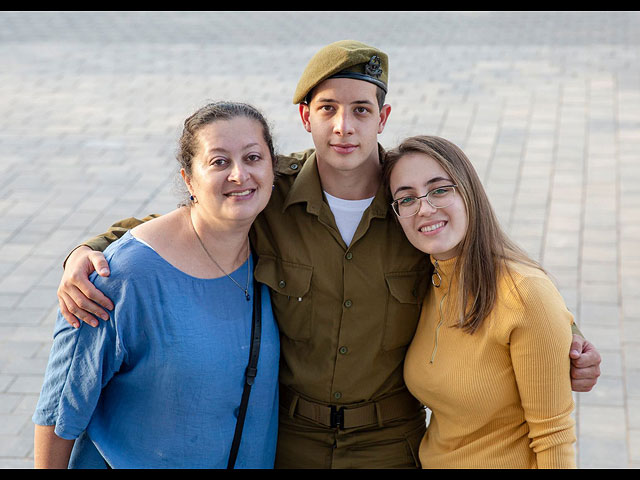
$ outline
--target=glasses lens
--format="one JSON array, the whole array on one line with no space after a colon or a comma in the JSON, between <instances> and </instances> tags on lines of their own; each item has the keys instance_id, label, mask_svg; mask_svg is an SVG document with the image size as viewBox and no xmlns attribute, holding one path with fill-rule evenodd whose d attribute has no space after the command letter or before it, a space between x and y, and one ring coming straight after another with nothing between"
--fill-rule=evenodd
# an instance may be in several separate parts
<instances>
[{"instance_id":1,"label":"glasses lens","mask_svg":"<svg viewBox=\"0 0 640 480\"><path fill-rule=\"evenodd\" d=\"M400 217L405 217L415 215L419 209L420 203L416 197L408 196L399 199L392 203L396 214Z\"/></svg>"},{"instance_id":2,"label":"glasses lens","mask_svg":"<svg viewBox=\"0 0 640 480\"><path fill-rule=\"evenodd\" d=\"M444 187L440 187L431 191L427 196L427 199L430 204L436 208L444 208L451 205L453 203L455 194L455 190L454 186L446 186Z\"/></svg>"}]
</instances>

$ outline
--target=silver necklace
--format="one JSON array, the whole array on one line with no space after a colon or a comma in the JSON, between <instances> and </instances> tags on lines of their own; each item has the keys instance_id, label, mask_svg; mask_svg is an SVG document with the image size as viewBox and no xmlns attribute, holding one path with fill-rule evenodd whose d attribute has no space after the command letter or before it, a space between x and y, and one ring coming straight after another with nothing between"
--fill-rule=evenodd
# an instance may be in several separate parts
<instances>
[{"instance_id":1,"label":"silver necklace","mask_svg":"<svg viewBox=\"0 0 640 480\"><path fill-rule=\"evenodd\" d=\"M193 231L200 244L207 255L211 260L234 284L244 292L247 302L251 300L248 290L250 281L251 264L250 245L247 240L248 250L248 262L249 262L247 270L247 284L244 288L223 269L208 251L198 234L193 223L190 212L187 212L190 220Z\"/></svg>"}]
</instances>

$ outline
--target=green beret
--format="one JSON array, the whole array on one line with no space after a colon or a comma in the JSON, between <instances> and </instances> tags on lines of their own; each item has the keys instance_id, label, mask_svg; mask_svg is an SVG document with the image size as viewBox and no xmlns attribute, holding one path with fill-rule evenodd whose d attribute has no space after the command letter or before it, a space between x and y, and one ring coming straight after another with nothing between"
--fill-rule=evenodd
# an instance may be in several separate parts
<instances>
[{"instance_id":1,"label":"green beret","mask_svg":"<svg viewBox=\"0 0 640 480\"><path fill-rule=\"evenodd\" d=\"M329 78L354 78L372 83L380 87L387 93L388 71L388 56L383 52L375 48L353 40L343 40L331 44L323 48L314 55L306 67L298 83L293 99L294 105L303 102L308 93L321 82Z\"/></svg>"}]
</instances>

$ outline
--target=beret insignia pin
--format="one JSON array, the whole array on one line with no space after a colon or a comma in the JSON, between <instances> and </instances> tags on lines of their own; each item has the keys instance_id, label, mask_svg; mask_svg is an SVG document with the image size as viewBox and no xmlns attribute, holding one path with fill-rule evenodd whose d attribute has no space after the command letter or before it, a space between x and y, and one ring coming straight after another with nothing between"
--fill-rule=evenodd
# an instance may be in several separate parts
<instances>
[{"instance_id":1,"label":"beret insignia pin","mask_svg":"<svg viewBox=\"0 0 640 480\"><path fill-rule=\"evenodd\" d=\"M370 76L378 78L382 75L381 60L377 55L373 55L365 66L365 73Z\"/></svg>"}]
</instances>

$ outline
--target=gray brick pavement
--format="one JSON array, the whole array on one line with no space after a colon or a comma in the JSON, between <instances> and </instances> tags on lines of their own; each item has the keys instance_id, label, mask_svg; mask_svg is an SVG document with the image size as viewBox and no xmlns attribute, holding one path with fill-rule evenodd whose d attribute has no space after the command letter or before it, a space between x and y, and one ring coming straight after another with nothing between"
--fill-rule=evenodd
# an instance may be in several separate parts
<instances>
[{"instance_id":1,"label":"gray brick pavement","mask_svg":"<svg viewBox=\"0 0 640 480\"><path fill-rule=\"evenodd\" d=\"M63 257L74 245L123 217L166 212L175 206L173 152L181 120L208 100L226 98L252 102L264 110L274 124L279 149L284 152L311 147L311 140L301 127L291 97L295 82L310 55L321 45L349 36L374 44L391 54L390 102L392 117L380 142L389 147L410 134L435 133L457 142L473 160L486 185L500 219L512 236L547 268L556 281L581 328L603 353L602 376L594 392L575 395L580 468L636 468L640 466L640 167L640 14L636 12L364 12L0 12L0 392L0 468L30 468L32 464L32 415L46 363L56 309L55 293Z\"/></svg>"}]
</instances>

